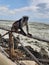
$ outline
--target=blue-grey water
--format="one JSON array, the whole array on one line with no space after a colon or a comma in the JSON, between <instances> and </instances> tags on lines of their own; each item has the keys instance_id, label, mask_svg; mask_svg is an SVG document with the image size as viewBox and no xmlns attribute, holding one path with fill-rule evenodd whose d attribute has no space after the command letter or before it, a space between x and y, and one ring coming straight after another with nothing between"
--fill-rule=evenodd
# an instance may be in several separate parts
<instances>
[{"instance_id":1,"label":"blue-grey water","mask_svg":"<svg viewBox=\"0 0 49 65\"><path fill-rule=\"evenodd\" d=\"M31 22L29 24L29 31L32 35L39 36L45 38L49 38L49 25L43 23ZM9 27L7 26L11 27L14 21L0 21L0 26L2 26ZM1 31L0 30L0 32L1 32Z\"/></svg>"},{"instance_id":2,"label":"blue-grey water","mask_svg":"<svg viewBox=\"0 0 49 65\"><path fill-rule=\"evenodd\" d=\"M34 22L30 22L28 23L29 27L29 31L32 35L44 38L49 39L49 25L47 24ZM27 37L20 35L19 36L22 42L25 42L24 45L27 45L32 47L33 49L38 51L39 53L39 50L41 54L42 53L44 54L45 53L46 54L49 56L49 49L48 51L49 47L49 42L48 44L45 42L40 41L33 39L31 39ZM9 29L12 25L14 21L0 21L0 26L3 26L7 28L9 27ZM0 34L2 34L2 35L8 31L1 30L0 28ZM44 53L42 52L41 50L41 47L45 49ZM15 36L19 35L15 33L14 33ZM5 38L8 38L8 35L6 35ZM23 29L25 29L24 27ZM25 31L26 33L26 30ZM36 42L37 42L37 43L36 44Z\"/></svg>"}]
</instances>

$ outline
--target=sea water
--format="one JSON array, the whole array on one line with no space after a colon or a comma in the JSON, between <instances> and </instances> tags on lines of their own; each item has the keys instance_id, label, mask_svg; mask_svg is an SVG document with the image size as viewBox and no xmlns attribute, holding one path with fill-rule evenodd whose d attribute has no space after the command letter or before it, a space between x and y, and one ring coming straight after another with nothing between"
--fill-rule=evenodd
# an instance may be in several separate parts
<instances>
[{"instance_id":1,"label":"sea water","mask_svg":"<svg viewBox=\"0 0 49 65\"><path fill-rule=\"evenodd\" d=\"M33 35L35 36L44 38L49 39L49 25L41 23L34 22L30 22L28 23L29 27L29 32ZM49 49L48 51L49 47L49 43L48 45L46 42L39 41L34 39L31 39L25 36L19 34L13 33L15 36L19 35L21 41L25 43L24 44L26 47L27 45L32 47L33 49L38 51L39 52L41 48L41 47L45 49L45 50L49 57ZM10 27L11 29L11 27L14 22L15 21L0 21L0 26L3 26L7 28ZM0 29L0 34L4 35L7 31L3 30ZM4 38L8 38L8 35L7 35L5 36L4 37ZM26 33L26 28L25 27L23 28L25 31Z\"/></svg>"}]
</instances>

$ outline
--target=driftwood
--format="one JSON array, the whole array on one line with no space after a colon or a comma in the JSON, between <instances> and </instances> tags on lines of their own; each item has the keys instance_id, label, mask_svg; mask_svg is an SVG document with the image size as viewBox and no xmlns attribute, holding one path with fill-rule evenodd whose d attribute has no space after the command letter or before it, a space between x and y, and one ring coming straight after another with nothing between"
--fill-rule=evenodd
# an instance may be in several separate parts
<instances>
[{"instance_id":1,"label":"driftwood","mask_svg":"<svg viewBox=\"0 0 49 65\"><path fill-rule=\"evenodd\" d=\"M4 26L0 26L0 29L7 31L11 31L12 30Z\"/></svg>"},{"instance_id":2,"label":"driftwood","mask_svg":"<svg viewBox=\"0 0 49 65\"><path fill-rule=\"evenodd\" d=\"M49 59L41 59L37 58L39 62L48 63L49 63ZM20 61L23 60L21 61L29 60L27 61L32 61L32 59L24 58L23 59L19 59Z\"/></svg>"},{"instance_id":3,"label":"driftwood","mask_svg":"<svg viewBox=\"0 0 49 65\"><path fill-rule=\"evenodd\" d=\"M37 58L40 62L49 63L49 59L39 59Z\"/></svg>"},{"instance_id":4,"label":"driftwood","mask_svg":"<svg viewBox=\"0 0 49 65\"><path fill-rule=\"evenodd\" d=\"M5 56L9 57L9 56L0 45L0 52L2 52Z\"/></svg>"},{"instance_id":5,"label":"driftwood","mask_svg":"<svg viewBox=\"0 0 49 65\"><path fill-rule=\"evenodd\" d=\"M24 45L20 42L21 45L26 52L28 52L29 55L30 53L30 55L34 61L38 63L40 65L44 65L39 62L39 61L44 62L48 62L49 64L49 60L45 61L47 60L39 59L37 59L28 49L24 46L22 46ZM5 33L2 37L6 35L7 34L9 34L9 40L11 45L9 46L14 46L13 43L14 45L12 37L12 33L10 32L15 32L10 30L10 29L3 28L5 27L0 27L0 29L1 29L9 32ZM49 42L49 40L47 39L39 38L41 37L31 36L32 37L27 36L27 37L36 39L40 41ZM14 52L14 47L10 47L11 56ZM17 40L14 36L13 37ZM12 44L11 42L12 40ZM21 34L21 33L20 32L20 34ZM18 41L19 41L19 40L18 39Z\"/></svg>"},{"instance_id":6,"label":"driftwood","mask_svg":"<svg viewBox=\"0 0 49 65\"><path fill-rule=\"evenodd\" d=\"M0 65L18 65L16 64L9 59L0 52Z\"/></svg>"},{"instance_id":7,"label":"driftwood","mask_svg":"<svg viewBox=\"0 0 49 65\"><path fill-rule=\"evenodd\" d=\"M49 43L49 39L44 38L46 39L40 37L34 36L29 37L32 38L39 40L40 41L41 41Z\"/></svg>"},{"instance_id":8,"label":"driftwood","mask_svg":"<svg viewBox=\"0 0 49 65\"><path fill-rule=\"evenodd\" d=\"M9 53L11 60L12 58L12 57L14 54L14 40L11 32L9 32L9 51L10 49Z\"/></svg>"},{"instance_id":9,"label":"driftwood","mask_svg":"<svg viewBox=\"0 0 49 65\"><path fill-rule=\"evenodd\" d=\"M15 31L11 31L11 28L10 29L5 27L0 26L0 29L5 30L5 31L9 31L3 35L2 37L6 35L9 34L9 43L10 43L10 46L9 47L10 47L10 52L11 54L10 54L10 57L14 53L14 47L13 46L14 46L13 39L12 39L12 33L10 33ZM46 60L43 60L43 59L38 59L25 46L23 46L23 44L20 42L21 45L25 51L29 54L30 54L30 55L34 61L37 62L39 65L43 65L39 61L41 61L41 62L49 62L49 60L46 61ZM31 36L32 37L26 36L30 38L33 38L39 40L39 41L49 42L49 40L48 39L44 39L36 36ZM13 35L14 38L17 40ZM20 32L19 34L21 34ZM9 65L7 64L7 65ZM18 41L19 41L19 40ZM10 46L11 46L11 47ZM11 64L10 65L11 65Z\"/></svg>"},{"instance_id":10,"label":"driftwood","mask_svg":"<svg viewBox=\"0 0 49 65\"><path fill-rule=\"evenodd\" d=\"M38 40L41 41L48 42L49 44L49 39L44 38L46 39L44 39L40 37L36 36L32 36L28 38L33 38ZM0 29L7 31L9 31L2 36L4 36L10 32L10 31L12 32L16 32L15 31L11 31L11 27L10 26L10 30L9 28L5 28L0 26ZM18 32L18 33L23 35L23 34ZM28 37L28 36L27 35L27 37Z\"/></svg>"},{"instance_id":11,"label":"driftwood","mask_svg":"<svg viewBox=\"0 0 49 65\"><path fill-rule=\"evenodd\" d=\"M20 41L20 43L21 45L25 51L29 54L30 54L30 55L32 59L33 60L39 64L39 65L43 65L44 64L40 63L36 57L24 46L23 45ZM14 35L12 36L18 41L20 40L16 39Z\"/></svg>"},{"instance_id":12,"label":"driftwood","mask_svg":"<svg viewBox=\"0 0 49 65\"><path fill-rule=\"evenodd\" d=\"M36 62L28 60L21 60L18 62L22 65L38 65Z\"/></svg>"}]
</instances>

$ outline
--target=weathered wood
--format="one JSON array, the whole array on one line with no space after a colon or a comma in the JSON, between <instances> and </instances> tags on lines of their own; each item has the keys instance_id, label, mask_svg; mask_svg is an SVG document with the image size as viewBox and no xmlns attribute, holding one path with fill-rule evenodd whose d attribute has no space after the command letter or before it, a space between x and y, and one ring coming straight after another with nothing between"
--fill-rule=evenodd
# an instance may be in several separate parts
<instances>
[{"instance_id":1,"label":"weathered wood","mask_svg":"<svg viewBox=\"0 0 49 65\"><path fill-rule=\"evenodd\" d=\"M3 37L8 34L10 33L8 32L7 32L3 35L1 36Z\"/></svg>"},{"instance_id":2,"label":"weathered wood","mask_svg":"<svg viewBox=\"0 0 49 65\"><path fill-rule=\"evenodd\" d=\"M12 30L8 28L8 30L6 26L6 29L4 26L0 26L0 29L7 31L11 31Z\"/></svg>"},{"instance_id":3,"label":"weathered wood","mask_svg":"<svg viewBox=\"0 0 49 65\"><path fill-rule=\"evenodd\" d=\"M49 63L49 59L41 59L37 58L38 60L39 61L45 63ZM18 59L24 61L26 60L31 61L32 61L32 59L24 58L22 59Z\"/></svg>"},{"instance_id":4,"label":"weathered wood","mask_svg":"<svg viewBox=\"0 0 49 65\"><path fill-rule=\"evenodd\" d=\"M26 48L21 44L21 45L24 49L24 50L28 52L29 55L30 53L31 58L40 65L42 65L34 55Z\"/></svg>"},{"instance_id":5,"label":"weathered wood","mask_svg":"<svg viewBox=\"0 0 49 65\"><path fill-rule=\"evenodd\" d=\"M40 41L48 42L49 44L49 39L48 39L44 38L46 39L36 36L31 36L29 37L28 35L27 37L36 39ZM11 26L9 30L9 28L1 27L0 25L0 29L7 31L15 32L16 31L11 31ZM18 33L23 35L23 34L18 32ZM8 35L8 32L7 33ZM5 35L6 35L6 34L5 33ZM4 35L3 34L3 36L4 36Z\"/></svg>"},{"instance_id":6,"label":"weathered wood","mask_svg":"<svg viewBox=\"0 0 49 65\"><path fill-rule=\"evenodd\" d=\"M34 61L26 60L22 60L18 62L22 65L39 65Z\"/></svg>"},{"instance_id":7,"label":"weathered wood","mask_svg":"<svg viewBox=\"0 0 49 65\"><path fill-rule=\"evenodd\" d=\"M9 48L10 52L9 52L11 59L14 54L14 38L13 40L12 32L9 32Z\"/></svg>"},{"instance_id":8,"label":"weathered wood","mask_svg":"<svg viewBox=\"0 0 49 65\"><path fill-rule=\"evenodd\" d=\"M22 46L24 45L20 42L21 45L25 51L29 54L30 54L31 58L40 65L44 65L41 63L40 63L36 57L24 46ZM20 41L16 38L15 38L14 34L13 37L18 41Z\"/></svg>"},{"instance_id":9,"label":"weathered wood","mask_svg":"<svg viewBox=\"0 0 49 65\"><path fill-rule=\"evenodd\" d=\"M0 65L18 65L16 64L9 59L3 54L0 52Z\"/></svg>"},{"instance_id":10,"label":"weathered wood","mask_svg":"<svg viewBox=\"0 0 49 65\"><path fill-rule=\"evenodd\" d=\"M32 36L29 38L33 38L38 40L41 41L49 43L49 39L36 36Z\"/></svg>"},{"instance_id":11,"label":"weathered wood","mask_svg":"<svg viewBox=\"0 0 49 65\"><path fill-rule=\"evenodd\" d=\"M3 48L3 47L0 46L0 52L2 52L5 56L9 57L9 56L5 51Z\"/></svg>"},{"instance_id":12,"label":"weathered wood","mask_svg":"<svg viewBox=\"0 0 49 65\"><path fill-rule=\"evenodd\" d=\"M49 59L39 59L37 58L40 62L49 63Z\"/></svg>"}]
</instances>

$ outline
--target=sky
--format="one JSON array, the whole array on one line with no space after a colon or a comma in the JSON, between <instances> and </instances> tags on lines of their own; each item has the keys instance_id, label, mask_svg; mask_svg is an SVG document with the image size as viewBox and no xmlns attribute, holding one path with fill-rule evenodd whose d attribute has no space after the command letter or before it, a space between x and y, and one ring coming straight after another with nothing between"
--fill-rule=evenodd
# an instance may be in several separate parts
<instances>
[{"instance_id":1,"label":"sky","mask_svg":"<svg viewBox=\"0 0 49 65\"><path fill-rule=\"evenodd\" d=\"M3 20L17 20L24 16L28 16L29 17L29 21L34 22L40 22L49 23L49 0L0 0L0 19Z\"/></svg>"}]
</instances>

